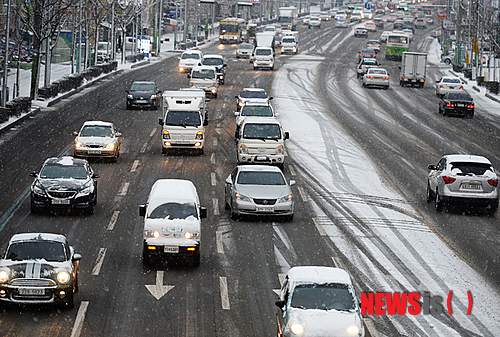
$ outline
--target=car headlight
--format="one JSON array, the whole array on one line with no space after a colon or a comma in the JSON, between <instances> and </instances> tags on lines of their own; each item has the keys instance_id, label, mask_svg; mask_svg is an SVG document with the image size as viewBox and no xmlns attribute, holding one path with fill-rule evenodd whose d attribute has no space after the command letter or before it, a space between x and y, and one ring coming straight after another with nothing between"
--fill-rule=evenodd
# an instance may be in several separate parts
<instances>
[{"instance_id":1,"label":"car headlight","mask_svg":"<svg viewBox=\"0 0 500 337\"><path fill-rule=\"evenodd\" d=\"M302 334L304 332L304 328L301 324L297 323L295 323L291 325L290 329L293 334L296 335Z\"/></svg>"},{"instance_id":2,"label":"car headlight","mask_svg":"<svg viewBox=\"0 0 500 337\"><path fill-rule=\"evenodd\" d=\"M184 72L185 69L183 67L179 67L179 72Z\"/></svg>"},{"instance_id":3,"label":"car headlight","mask_svg":"<svg viewBox=\"0 0 500 337\"><path fill-rule=\"evenodd\" d=\"M32 190L33 190L34 193L40 195L45 196L45 194L44 190L37 185L34 185Z\"/></svg>"},{"instance_id":4,"label":"car headlight","mask_svg":"<svg viewBox=\"0 0 500 337\"><path fill-rule=\"evenodd\" d=\"M160 232L158 231L149 230L145 230L144 233L144 237L147 238L159 238L160 236Z\"/></svg>"},{"instance_id":5,"label":"car headlight","mask_svg":"<svg viewBox=\"0 0 500 337\"><path fill-rule=\"evenodd\" d=\"M248 154L248 149L246 145L245 144L241 144L240 147L240 154Z\"/></svg>"},{"instance_id":6,"label":"car headlight","mask_svg":"<svg viewBox=\"0 0 500 337\"><path fill-rule=\"evenodd\" d=\"M85 196L89 195L91 192L91 186L93 185L87 185L87 186L83 188L83 189L79 191L76 197Z\"/></svg>"},{"instance_id":7,"label":"car headlight","mask_svg":"<svg viewBox=\"0 0 500 337\"><path fill-rule=\"evenodd\" d=\"M281 51L284 52L284 49L286 48L282 47Z\"/></svg>"},{"instance_id":8,"label":"car headlight","mask_svg":"<svg viewBox=\"0 0 500 337\"><path fill-rule=\"evenodd\" d=\"M0 282L3 283L7 282L8 280L9 273L7 271L3 270L1 271L0 272Z\"/></svg>"},{"instance_id":9,"label":"car headlight","mask_svg":"<svg viewBox=\"0 0 500 337\"><path fill-rule=\"evenodd\" d=\"M202 140L203 138L203 131L198 131L195 138L197 140Z\"/></svg>"},{"instance_id":10,"label":"car headlight","mask_svg":"<svg viewBox=\"0 0 500 337\"><path fill-rule=\"evenodd\" d=\"M133 99L133 95L130 94L128 95L127 96L128 99Z\"/></svg>"},{"instance_id":11,"label":"car headlight","mask_svg":"<svg viewBox=\"0 0 500 337\"><path fill-rule=\"evenodd\" d=\"M75 144L75 148L79 148L82 147L83 144L80 142L76 142Z\"/></svg>"},{"instance_id":12,"label":"car headlight","mask_svg":"<svg viewBox=\"0 0 500 337\"><path fill-rule=\"evenodd\" d=\"M248 197L239 193L236 193L235 195L237 199L242 201L251 202L251 199Z\"/></svg>"},{"instance_id":13,"label":"car headlight","mask_svg":"<svg viewBox=\"0 0 500 337\"><path fill-rule=\"evenodd\" d=\"M154 95L151 95L150 99L152 100L156 99L156 95L152 94Z\"/></svg>"},{"instance_id":14,"label":"car headlight","mask_svg":"<svg viewBox=\"0 0 500 337\"><path fill-rule=\"evenodd\" d=\"M352 335L358 335L359 333L359 327L355 325L354 325L347 327L347 332Z\"/></svg>"},{"instance_id":15,"label":"car headlight","mask_svg":"<svg viewBox=\"0 0 500 337\"><path fill-rule=\"evenodd\" d=\"M70 280L70 274L66 271L62 271L57 274L57 279L60 284L67 284Z\"/></svg>"},{"instance_id":16,"label":"car headlight","mask_svg":"<svg viewBox=\"0 0 500 337\"><path fill-rule=\"evenodd\" d=\"M293 196L292 194L288 194L288 195L281 197L278 201L278 203L281 203L291 201L293 200Z\"/></svg>"},{"instance_id":17,"label":"car headlight","mask_svg":"<svg viewBox=\"0 0 500 337\"><path fill-rule=\"evenodd\" d=\"M114 149L115 148L115 144L114 143L110 143L106 145L106 148L109 149Z\"/></svg>"}]
</instances>

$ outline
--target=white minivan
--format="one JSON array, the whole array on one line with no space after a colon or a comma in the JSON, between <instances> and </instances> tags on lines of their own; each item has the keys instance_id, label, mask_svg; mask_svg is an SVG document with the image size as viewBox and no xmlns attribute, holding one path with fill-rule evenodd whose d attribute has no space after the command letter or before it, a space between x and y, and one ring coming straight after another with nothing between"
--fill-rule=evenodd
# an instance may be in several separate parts
<instances>
[{"instance_id":1,"label":"white minivan","mask_svg":"<svg viewBox=\"0 0 500 337\"><path fill-rule=\"evenodd\" d=\"M283 170L285 155L285 140L289 138L289 132L283 132L282 127L278 119L273 117L246 117L236 135L237 147L238 164L267 164L276 165Z\"/></svg>"},{"instance_id":2,"label":"white minivan","mask_svg":"<svg viewBox=\"0 0 500 337\"><path fill-rule=\"evenodd\" d=\"M219 78L217 73L217 69L213 66L196 66L192 68L192 72L188 75L190 87L202 89L208 94L210 94L213 98L217 98L219 82Z\"/></svg>"},{"instance_id":3,"label":"white minivan","mask_svg":"<svg viewBox=\"0 0 500 337\"><path fill-rule=\"evenodd\" d=\"M146 204L139 206L139 215L144 217L143 246L143 264L147 265L153 262L160 262L173 259L186 261L195 266L200 266L201 219L207 217L207 211L205 207L201 207L196 188L191 181L178 179L159 179L153 184Z\"/></svg>"}]
</instances>

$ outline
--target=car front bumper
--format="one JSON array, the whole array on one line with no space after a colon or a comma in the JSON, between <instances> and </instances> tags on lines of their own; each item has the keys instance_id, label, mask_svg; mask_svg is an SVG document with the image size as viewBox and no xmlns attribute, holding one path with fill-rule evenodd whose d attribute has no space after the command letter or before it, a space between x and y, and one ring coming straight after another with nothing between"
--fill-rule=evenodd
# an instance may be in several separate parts
<instances>
[{"instance_id":1,"label":"car front bumper","mask_svg":"<svg viewBox=\"0 0 500 337\"><path fill-rule=\"evenodd\" d=\"M194 257L199 256L200 252L200 242L198 241L192 245L186 246L175 245L171 246L167 245L148 245L146 241L144 241L143 248L143 252L144 256L151 258L156 258L162 260L179 259L183 259L190 260ZM154 250L150 248L155 247ZM176 250L178 252L171 252Z\"/></svg>"},{"instance_id":2,"label":"car front bumper","mask_svg":"<svg viewBox=\"0 0 500 337\"><path fill-rule=\"evenodd\" d=\"M63 304L68 300L69 292L73 292L73 284L41 287L24 287L8 285L0 285L0 301L19 304L37 304L41 305L58 304ZM41 294L20 294L20 291L29 288L33 291L35 290L43 293ZM53 282L51 279L47 281Z\"/></svg>"},{"instance_id":3,"label":"car front bumper","mask_svg":"<svg viewBox=\"0 0 500 337\"><path fill-rule=\"evenodd\" d=\"M127 105L131 107L157 107L158 105L158 99L150 99L152 98L146 99L131 99L127 98Z\"/></svg>"},{"instance_id":4,"label":"car front bumper","mask_svg":"<svg viewBox=\"0 0 500 337\"><path fill-rule=\"evenodd\" d=\"M233 212L242 215L248 215L271 216L286 216L293 215L294 211L294 207L293 202L288 201L281 203L276 203L272 205L263 205L257 204L253 202L243 201L236 199L233 201Z\"/></svg>"},{"instance_id":5,"label":"car front bumper","mask_svg":"<svg viewBox=\"0 0 500 337\"><path fill-rule=\"evenodd\" d=\"M38 209L50 209L54 210L63 209L67 210L76 209L86 209L92 206L94 202L95 195L91 194L75 198L76 197L65 199L53 198L46 196L42 196L35 193L31 192L31 205Z\"/></svg>"},{"instance_id":6,"label":"car front bumper","mask_svg":"<svg viewBox=\"0 0 500 337\"><path fill-rule=\"evenodd\" d=\"M74 157L85 158L110 158L117 157L119 149L109 149L105 147L94 148L81 146L83 147L77 148L79 149L74 148Z\"/></svg>"},{"instance_id":7,"label":"car front bumper","mask_svg":"<svg viewBox=\"0 0 500 337\"><path fill-rule=\"evenodd\" d=\"M285 156L283 155L271 154L244 154L238 153L238 163L247 164L266 164L279 165L284 163Z\"/></svg>"}]
</instances>

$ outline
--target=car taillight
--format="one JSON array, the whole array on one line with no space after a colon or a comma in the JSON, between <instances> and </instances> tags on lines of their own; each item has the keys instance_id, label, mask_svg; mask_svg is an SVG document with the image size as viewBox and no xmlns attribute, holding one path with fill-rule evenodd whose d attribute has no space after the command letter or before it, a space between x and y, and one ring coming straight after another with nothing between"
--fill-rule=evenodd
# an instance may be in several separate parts
<instances>
[{"instance_id":1,"label":"car taillight","mask_svg":"<svg viewBox=\"0 0 500 337\"><path fill-rule=\"evenodd\" d=\"M456 178L451 177L447 176L443 176L443 180L445 183L446 184L450 184L456 181Z\"/></svg>"},{"instance_id":2,"label":"car taillight","mask_svg":"<svg viewBox=\"0 0 500 337\"><path fill-rule=\"evenodd\" d=\"M389 77L382 77L382 79L387 80L389 80Z\"/></svg>"},{"instance_id":3,"label":"car taillight","mask_svg":"<svg viewBox=\"0 0 500 337\"><path fill-rule=\"evenodd\" d=\"M448 107L454 107L454 104L449 102L447 102L446 105Z\"/></svg>"},{"instance_id":4,"label":"car taillight","mask_svg":"<svg viewBox=\"0 0 500 337\"><path fill-rule=\"evenodd\" d=\"M440 85L440 89L443 89L445 87L442 85Z\"/></svg>"},{"instance_id":5,"label":"car taillight","mask_svg":"<svg viewBox=\"0 0 500 337\"><path fill-rule=\"evenodd\" d=\"M468 106L467 104L467 108L472 109L474 109L474 105L473 104L469 104Z\"/></svg>"},{"instance_id":6,"label":"car taillight","mask_svg":"<svg viewBox=\"0 0 500 337\"><path fill-rule=\"evenodd\" d=\"M498 186L498 179L491 179L489 180L488 181L488 182L491 186L496 187Z\"/></svg>"},{"instance_id":7,"label":"car taillight","mask_svg":"<svg viewBox=\"0 0 500 337\"><path fill-rule=\"evenodd\" d=\"M364 54L360 54L361 58L362 57L366 56Z\"/></svg>"},{"instance_id":8,"label":"car taillight","mask_svg":"<svg viewBox=\"0 0 500 337\"><path fill-rule=\"evenodd\" d=\"M362 65L360 64L358 69L362 69Z\"/></svg>"},{"instance_id":9,"label":"car taillight","mask_svg":"<svg viewBox=\"0 0 500 337\"><path fill-rule=\"evenodd\" d=\"M375 77L373 76L366 76L366 78L373 79Z\"/></svg>"},{"instance_id":10,"label":"car taillight","mask_svg":"<svg viewBox=\"0 0 500 337\"><path fill-rule=\"evenodd\" d=\"M463 86L462 86L458 89L460 90L464 90Z\"/></svg>"},{"instance_id":11,"label":"car taillight","mask_svg":"<svg viewBox=\"0 0 500 337\"><path fill-rule=\"evenodd\" d=\"M422 79L419 81L423 82L426 80Z\"/></svg>"}]
</instances>

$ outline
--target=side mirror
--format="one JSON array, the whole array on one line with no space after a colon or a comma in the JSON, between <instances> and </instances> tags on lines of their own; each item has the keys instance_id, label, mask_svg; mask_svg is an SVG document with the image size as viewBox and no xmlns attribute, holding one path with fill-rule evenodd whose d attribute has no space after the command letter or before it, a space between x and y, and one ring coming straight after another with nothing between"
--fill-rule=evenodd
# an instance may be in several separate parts
<instances>
[{"instance_id":1,"label":"side mirror","mask_svg":"<svg viewBox=\"0 0 500 337\"><path fill-rule=\"evenodd\" d=\"M32 177L36 177L37 175L37 173L33 171L33 172L30 173L31 178Z\"/></svg>"},{"instance_id":2,"label":"side mirror","mask_svg":"<svg viewBox=\"0 0 500 337\"><path fill-rule=\"evenodd\" d=\"M238 95L235 95L235 98L238 99Z\"/></svg>"},{"instance_id":3,"label":"side mirror","mask_svg":"<svg viewBox=\"0 0 500 337\"><path fill-rule=\"evenodd\" d=\"M430 170L435 170L436 169L435 165L430 164L430 166L429 164L427 168Z\"/></svg>"},{"instance_id":4,"label":"side mirror","mask_svg":"<svg viewBox=\"0 0 500 337\"><path fill-rule=\"evenodd\" d=\"M289 132L285 132L284 135L284 140L289 139Z\"/></svg>"},{"instance_id":5,"label":"side mirror","mask_svg":"<svg viewBox=\"0 0 500 337\"><path fill-rule=\"evenodd\" d=\"M236 117L239 116L239 112L237 111L235 111L234 114Z\"/></svg>"},{"instance_id":6,"label":"side mirror","mask_svg":"<svg viewBox=\"0 0 500 337\"><path fill-rule=\"evenodd\" d=\"M225 62L223 66L226 67L227 67L227 64Z\"/></svg>"},{"instance_id":7,"label":"side mirror","mask_svg":"<svg viewBox=\"0 0 500 337\"><path fill-rule=\"evenodd\" d=\"M269 97L269 100L272 100L273 98L274 97Z\"/></svg>"},{"instance_id":8,"label":"side mirror","mask_svg":"<svg viewBox=\"0 0 500 337\"><path fill-rule=\"evenodd\" d=\"M145 217L146 213L147 205L140 205L139 208L139 216L144 217Z\"/></svg>"},{"instance_id":9,"label":"side mirror","mask_svg":"<svg viewBox=\"0 0 500 337\"><path fill-rule=\"evenodd\" d=\"M163 126L163 118L159 118L159 125Z\"/></svg>"},{"instance_id":10,"label":"side mirror","mask_svg":"<svg viewBox=\"0 0 500 337\"><path fill-rule=\"evenodd\" d=\"M80 261L82 257L81 254L75 253L72 258L73 261Z\"/></svg>"},{"instance_id":11,"label":"side mirror","mask_svg":"<svg viewBox=\"0 0 500 337\"><path fill-rule=\"evenodd\" d=\"M72 133L74 136L78 136L78 131L77 133L76 131Z\"/></svg>"},{"instance_id":12,"label":"side mirror","mask_svg":"<svg viewBox=\"0 0 500 337\"><path fill-rule=\"evenodd\" d=\"M95 172L92 176L92 178L96 179L100 178L100 174L96 173Z\"/></svg>"},{"instance_id":13,"label":"side mirror","mask_svg":"<svg viewBox=\"0 0 500 337\"><path fill-rule=\"evenodd\" d=\"M122 137L122 134L118 132L114 135L116 135L116 137Z\"/></svg>"},{"instance_id":14,"label":"side mirror","mask_svg":"<svg viewBox=\"0 0 500 337\"><path fill-rule=\"evenodd\" d=\"M187 74L187 78L190 79L191 77L191 75L189 74Z\"/></svg>"},{"instance_id":15,"label":"side mirror","mask_svg":"<svg viewBox=\"0 0 500 337\"><path fill-rule=\"evenodd\" d=\"M283 309L283 308L285 305L285 301L283 300L277 300L275 303L275 305L281 309Z\"/></svg>"},{"instance_id":16,"label":"side mirror","mask_svg":"<svg viewBox=\"0 0 500 337\"><path fill-rule=\"evenodd\" d=\"M203 124L205 126L207 126L209 123L208 119L205 118Z\"/></svg>"},{"instance_id":17,"label":"side mirror","mask_svg":"<svg viewBox=\"0 0 500 337\"><path fill-rule=\"evenodd\" d=\"M294 180L290 180L289 184L290 186L294 186L296 183L296 181Z\"/></svg>"},{"instance_id":18,"label":"side mirror","mask_svg":"<svg viewBox=\"0 0 500 337\"><path fill-rule=\"evenodd\" d=\"M200 218L207 218L207 208L205 207L200 207Z\"/></svg>"}]
</instances>

